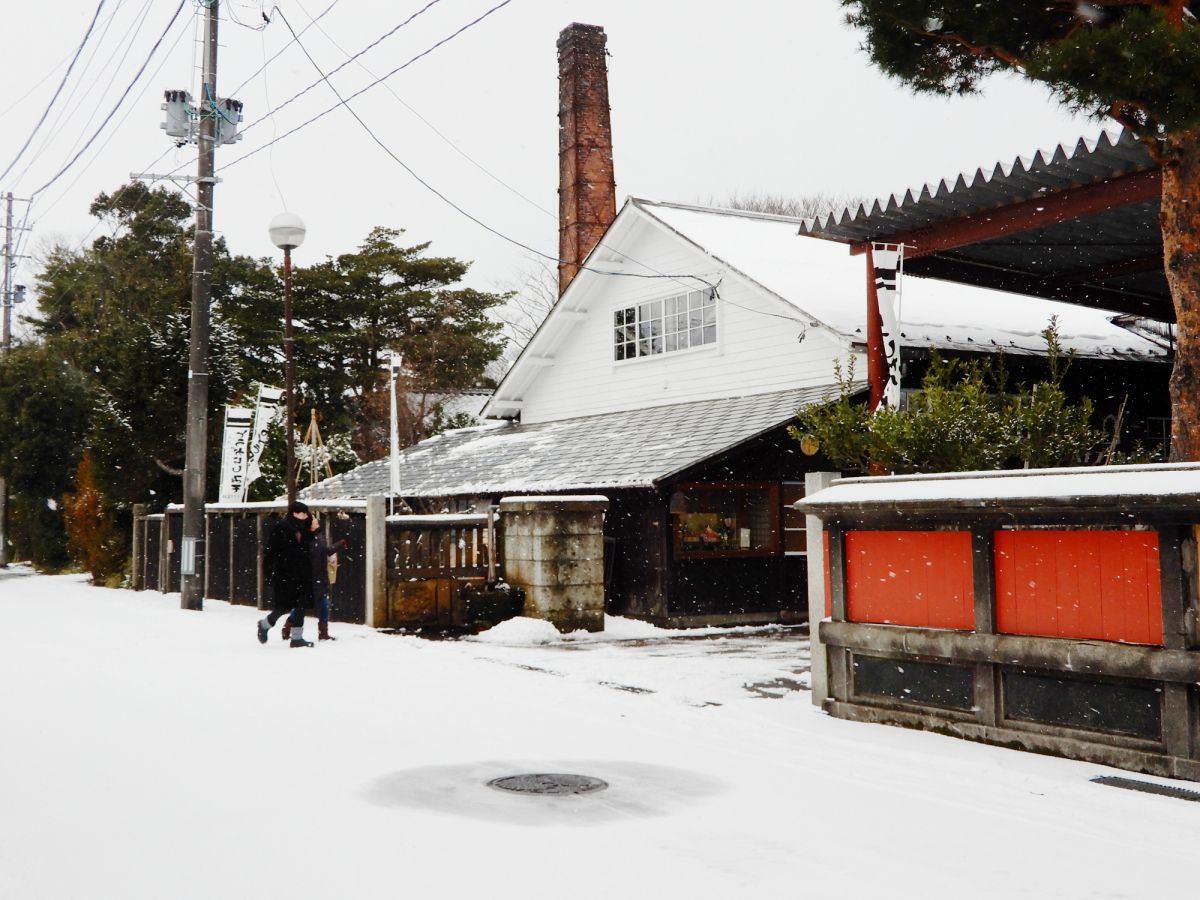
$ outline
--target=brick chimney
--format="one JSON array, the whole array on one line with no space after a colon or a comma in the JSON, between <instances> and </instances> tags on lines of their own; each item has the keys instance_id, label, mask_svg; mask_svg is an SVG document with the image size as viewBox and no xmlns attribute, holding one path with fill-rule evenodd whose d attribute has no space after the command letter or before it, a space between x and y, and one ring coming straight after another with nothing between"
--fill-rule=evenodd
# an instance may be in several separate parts
<instances>
[{"instance_id":1,"label":"brick chimney","mask_svg":"<svg viewBox=\"0 0 1200 900\"><path fill-rule=\"evenodd\" d=\"M587 255L600 239L616 215L616 201L606 59L606 36L602 27L575 23L562 30L558 40L560 101L559 119L560 177L560 208L559 295L563 293Z\"/></svg>"}]
</instances>

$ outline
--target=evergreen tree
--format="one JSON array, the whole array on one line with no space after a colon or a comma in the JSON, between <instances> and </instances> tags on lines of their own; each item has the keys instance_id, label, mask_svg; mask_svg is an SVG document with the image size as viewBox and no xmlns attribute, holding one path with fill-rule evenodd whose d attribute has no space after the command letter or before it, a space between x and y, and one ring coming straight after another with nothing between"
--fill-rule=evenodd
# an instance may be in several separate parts
<instances>
[{"instance_id":1,"label":"evergreen tree","mask_svg":"<svg viewBox=\"0 0 1200 900\"><path fill-rule=\"evenodd\" d=\"M501 326L487 315L508 298L504 295L481 292L459 284L470 264L454 258L427 255L429 243L402 246L400 230L378 227L372 230L357 251L293 270L295 350L299 400L297 411L315 405L329 434L354 433L356 451L366 459L377 456L379 423L388 421L387 366L391 351L403 354L405 404L413 419L401 438L406 445L424 437L438 395L484 384L486 367L502 352ZM264 369L281 346L282 310L278 293L262 290L247 293L227 314L239 346ZM271 332L263 332L263 322L271 322Z\"/></svg>"},{"instance_id":2,"label":"evergreen tree","mask_svg":"<svg viewBox=\"0 0 1200 900\"><path fill-rule=\"evenodd\" d=\"M93 476L102 494L126 503L146 501L158 506L180 497L184 449L192 269L190 207L179 194L134 183L111 194L99 194L90 209L109 231L81 252L59 246L50 252L37 283L41 318L33 323L46 346L70 359L87 378L95 403L87 443L92 452ZM224 321L223 312L247 291L268 291L275 278L267 264L230 256L223 242L216 242L213 284L214 308L210 353L209 434L220 434L221 408L231 393L244 390L258 371L235 344L236 337ZM215 481L220 449L211 442L209 482Z\"/></svg>"},{"instance_id":3,"label":"evergreen tree","mask_svg":"<svg viewBox=\"0 0 1200 900\"><path fill-rule=\"evenodd\" d=\"M1175 366L1172 376L1172 459L1200 460L1200 250L1200 78L1200 29L1198 0L1008 0L983 4L974 0L839 0L849 11L847 21L865 31L865 46L874 64L918 91L952 96L975 92L990 73L1013 72L1047 85L1056 96L1074 109L1098 117L1110 116L1130 129L1162 164L1161 220L1166 274L1178 323Z\"/></svg>"},{"instance_id":4,"label":"evergreen tree","mask_svg":"<svg viewBox=\"0 0 1200 900\"><path fill-rule=\"evenodd\" d=\"M65 537L57 500L69 487L88 432L92 404L87 381L68 358L50 348L36 345L17 345L0 360L0 470L11 492L10 535L18 555L44 567L57 568L66 562Z\"/></svg>"}]
</instances>

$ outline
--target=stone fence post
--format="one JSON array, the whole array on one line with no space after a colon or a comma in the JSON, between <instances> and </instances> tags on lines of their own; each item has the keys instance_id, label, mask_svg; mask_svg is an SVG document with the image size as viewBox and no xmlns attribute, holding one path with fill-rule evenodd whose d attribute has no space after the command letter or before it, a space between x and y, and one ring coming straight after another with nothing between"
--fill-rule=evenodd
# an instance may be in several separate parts
<instances>
[{"instance_id":1,"label":"stone fence post","mask_svg":"<svg viewBox=\"0 0 1200 900\"><path fill-rule=\"evenodd\" d=\"M365 624L373 629L388 626L389 614L389 605L387 575L387 551L386 498L382 496L367 497L365 536Z\"/></svg>"},{"instance_id":2,"label":"stone fence post","mask_svg":"<svg viewBox=\"0 0 1200 900\"><path fill-rule=\"evenodd\" d=\"M500 508L504 538L504 577L507 582L525 591L524 615L548 620L563 632L577 630L602 631L604 626L604 554L603 523L608 501L604 496L564 496L516 496L501 499Z\"/></svg>"},{"instance_id":3,"label":"stone fence post","mask_svg":"<svg viewBox=\"0 0 1200 900\"><path fill-rule=\"evenodd\" d=\"M810 637L811 669L811 699L816 706L823 706L828 696L828 662L826 650L820 639L819 627L822 620L826 618L825 574L826 566L823 533L823 522L818 516L806 515L807 564L808 574L808 614ZM824 472L810 472L805 474L805 496L812 495L832 484L841 477L838 473Z\"/></svg>"}]
</instances>

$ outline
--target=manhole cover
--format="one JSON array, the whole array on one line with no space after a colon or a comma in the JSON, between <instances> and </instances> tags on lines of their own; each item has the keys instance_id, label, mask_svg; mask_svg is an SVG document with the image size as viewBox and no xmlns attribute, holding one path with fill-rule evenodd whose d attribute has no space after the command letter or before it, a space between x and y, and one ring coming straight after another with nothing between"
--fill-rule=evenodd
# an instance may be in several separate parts
<instances>
[{"instance_id":1,"label":"manhole cover","mask_svg":"<svg viewBox=\"0 0 1200 900\"><path fill-rule=\"evenodd\" d=\"M1194 801L1200 801L1200 792L1177 787L1145 782L1117 776L1101 776L1090 779L1095 783L1171 797L1178 799Z\"/></svg>"},{"instance_id":2,"label":"manhole cover","mask_svg":"<svg viewBox=\"0 0 1200 900\"><path fill-rule=\"evenodd\" d=\"M520 774L497 778L487 782L488 786L507 792L514 793L552 795L567 795L591 793L606 789L609 785L604 781L590 776L573 774Z\"/></svg>"}]
</instances>

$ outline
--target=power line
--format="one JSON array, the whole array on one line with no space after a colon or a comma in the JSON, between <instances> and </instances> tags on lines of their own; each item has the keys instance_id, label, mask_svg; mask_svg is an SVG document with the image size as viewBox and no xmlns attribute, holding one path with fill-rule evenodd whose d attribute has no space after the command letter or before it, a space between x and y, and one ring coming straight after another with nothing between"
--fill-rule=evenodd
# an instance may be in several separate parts
<instances>
[{"instance_id":1,"label":"power line","mask_svg":"<svg viewBox=\"0 0 1200 900\"><path fill-rule=\"evenodd\" d=\"M427 127L453 150L494 181L524 201L557 221L557 215L539 204L516 188L506 182L471 156L440 130L435 125L408 103L385 81L381 84L393 97L399 103ZM333 46L344 54L348 53L313 19L309 25L317 25L317 29ZM378 77L366 65L355 57L358 66L372 78ZM297 2L297 6L308 15L301 4Z\"/></svg>"},{"instance_id":2,"label":"power line","mask_svg":"<svg viewBox=\"0 0 1200 900\"><path fill-rule=\"evenodd\" d=\"M75 177L65 189L46 207L42 209L41 214L45 215L57 206L68 195L70 191L95 163L104 149L119 132L120 127L136 108L136 104L132 103L127 105L125 113L118 122L116 127L110 131L91 158L77 173ZM181 29L173 44L169 47L150 78L146 82L135 99L140 99L150 87L154 79L169 59L172 51L176 48L187 33L187 29ZM175 147L168 147L168 152Z\"/></svg>"},{"instance_id":3,"label":"power line","mask_svg":"<svg viewBox=\"0 0 1200 900\"><path fill-rule=\"evenodd\" d=\"M100 0L86 31L78 46L70 63L54 94L31 132L17 154L0 175L0 180L7 176L10 171L26 150L50 112L67 81L78 59L90 37L106 0Z\"/></svg>"},{"instance_id":4,"label":"power line","mask_svg":"<svg viewBox=\"0 0 1200 900\"><path fill-rule=\"evenodd\" d=\"M91 42L87 58L78 69L68 94L59 104L49 128L50 133L44 135L36 152L32 154L14 180L19 184L23 182L27 174L41 161L48 148L54 144L62 129L63 123L71 121L96 84L96 77L89 77L92 66L101 58L107 36L125 0L117 0L101 31ZM142 17L148 12L150 0L142 8ZM101 75L107 60L109 54L105 54L105 62L101 62ZM99 98L92 104L93 108L98 105ZM82 91L82 96L76 101Z\"/></svg>"},{"instance_id":5,"label":"power line","mask_svg":"<svg viewBox=\"0 0 1200 900\"><path fill-rule=\"evenodd\" d=\"M129 83L116 103L84 145L56 174L40 187L31 193L30 198L34 197L56 182L82 155L91 145L112 119L129 93L145 71L151 60L177 19L187 0L180 0L167 25L159 36L143 63Z\"/></svg>"},{"instance_id":6,"label":"power line","mask_svg":"<svg viewBox=\"0 0 1200 900\"><path fill-rule=\"evenodd\" d=\"M390 149L372 130L336 89L296 35L282 10L277 10L301 49L314 67L322 75L322 79L339 100L339 105L345 107L378 146L420 184L460 214L501 239L546 260L561 264L565 261L537 249L494 228L473 215L425 180ZM580 264L577 269L613 276L654 279L663 278L683 284L682 279L690 279L701 282L716 293L718 286L698 275L684 274L680 275L615 272L593 268ZM512 0L505 0L457 31L455 36L508 4ZM259 148L233 162L238 162L264 148ZM430 51L426 51L404 65L406 66ZM451 38L447 38L435 45L433 49ZM374 85L369 85L359 93Z\"/></svg>"},{"instance_id":7,"label":"power line","mask_svg":"<svg viewBox=\"0 0 1200 900\"><path fill-rule=\"evenodd\" d=\"M335 74L342 69L413 21L429 9L441 2L441 0L431 0L426 5L412 14L406 19L378 38L331 71L330 75ZM318 79L298 92L265 115L245 126L242 130L243 134L252 128L266 117L280 111L311 90L322 83L322 79ZM288 22L287 24L295 42L308 57L308 53L300 43L299 37ZM272 13L279 12L280 16L285 16L278 7L274 7ZM500 6L505 5L512 0L506 0ZM322 78L326 77L322 71ZM480 18L486 17L490 12ZM317 72L321 72L319 66Z\"/></svg>"},{"instance_id":8,"label":"power line","mask_svg":"<svg viewBox=\"0 0 1200 900\"><path fill-rule=\"evenodd\" d=\"M111 73L107 82L97 96L97 102L90 103L91 111L65 156L69 157L74 152L80 142L84 138L100 110L99 101L103 99L111 89L135 44L148 17L151 9L151 1L147 0L133 30L129 35L119 58L111 68ZM73 119L87 101L87 96L81 97L78 106L69 114Z\"/></svg>"},{"instance_id":9,"label":"power line","mask_svg":"<svg viewBox=\"0 0 1200 900\"><path fill-rule=\"evenodd\" d=\"M269 58L264 60L263 65L257 70L249 76L236 88L230 92L229 96L238 96L243 88L252 80L265 70L267 66L285 52L292 42L291 41ZM334 0L327 7L300 32L302 34L309 28L322 18L335 7L340 0Z\"/></svg>"}]
</instances>

